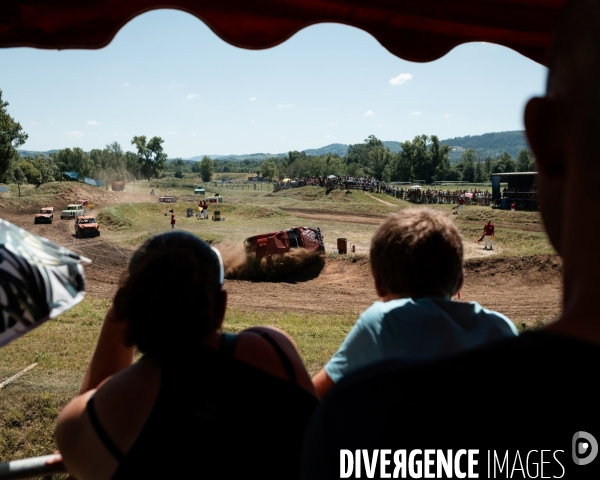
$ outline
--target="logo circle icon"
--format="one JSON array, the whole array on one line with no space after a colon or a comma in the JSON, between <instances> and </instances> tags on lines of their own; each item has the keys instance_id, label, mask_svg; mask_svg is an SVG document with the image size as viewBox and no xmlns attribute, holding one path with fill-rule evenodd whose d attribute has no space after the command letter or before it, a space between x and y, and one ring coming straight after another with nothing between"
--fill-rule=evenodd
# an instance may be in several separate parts
<instances>
[{"instance_id":1,"label":"logo circle icon","mask_svg":"<svg viewBox=\"0 0 600 480\"><path fill-rule=\"evenodd\" d=\"M575 464L581 466L587 465L595 459L598 453L598 444L594 436L587 432L583 431L579 431L574 434L572 441L572 457ZM582 455L587 455L583 458L581 458Z\"/></svg>"}]
</instances>

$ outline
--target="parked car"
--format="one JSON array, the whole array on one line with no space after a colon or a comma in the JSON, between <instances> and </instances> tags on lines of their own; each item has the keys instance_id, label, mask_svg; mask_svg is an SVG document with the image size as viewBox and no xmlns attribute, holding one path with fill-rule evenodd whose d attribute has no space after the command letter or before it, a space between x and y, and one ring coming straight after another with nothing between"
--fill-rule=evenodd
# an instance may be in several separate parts
<instances>
[{"instance_id":1,"label":"parked car","mask_svg":"<svg viewBox=\"0 0 600 480\"><path fill-rule=\"evenodd\" d=\"M53 222L53 207L43 207L38 214L36 214L34 221L35 224L44 223L48 223L52 224Z\"/></svg>"},{"instance_id":2,"label":"parked car","mask_svg":"<svg viewBox=\"0 0 600 480\"><path fill-rule=\"evenodd\" d=\"M219 195L215 196L209 197L204 198L206 202L212 204L218 203L222 203L223 202L223 198Z\"/></svg>"},{"instance_id":3,"label":"parked car","mask_svg":"<svg viewBox=\"0 0 600 480\"><path fill-rule=\"evenodd\" d=\"M199 186L194 190L194 194L205 195L206 193L205 189L203 187Z\"/></svg>"},{"instance_id":4,"label":"parked car","mask_svg":"<svg viewBox=\"0 0 600 480\"><path fill-rule=\"evenodd\" d=\"M61 213L61 219L64 219L75 218L84 214L84 208L82 205L78 204L69 204Z\"/></svg>"},{"instance_id":5,"label":"parked car","mask_svg":"<svg viewBox=\"0 0 600 480\"><path fill-rule=\"evenodd\" d=\"M75 221L75 233L77 237L92 236L100 236L99 227L97 222L94 217L88 216L78 216Z\"/></svg>"}]
</instances>

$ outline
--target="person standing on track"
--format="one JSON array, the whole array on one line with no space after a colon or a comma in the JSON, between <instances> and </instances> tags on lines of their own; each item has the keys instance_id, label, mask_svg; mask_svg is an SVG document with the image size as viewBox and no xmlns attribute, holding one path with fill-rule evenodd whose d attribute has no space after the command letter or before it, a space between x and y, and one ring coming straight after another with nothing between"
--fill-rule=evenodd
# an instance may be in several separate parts
<instances>
[{"instance_id":1,"label":"person standing on track","mask_svg":"<svg viewBox=\"0 0 600 480\"><path fill-rule=\"evenodd\" d=\"M488 250L488 241L489 243L489 250L493 250L494 230L494 226L491 221L492 220L488 220L488 222L484 225L483 230L484 228L484 239L485 243L484 250Z\"/></svg>"},{"instance_id":2,"label":"person standing on track","mask_svg":"<svg viewBox=\"0 0 600 480\"><path fill-rule=\"evenodd\" d=\"M175 229L176 220L175 219L175 215L173 214L171 214L171 228L174 229Z\"/></svg>"},{"instance_id":3,"label":"person standing on track","mask_svg":"<svg viewBox=\"0 0 600 480\"><path fill-rule=\"evenodd\" d=\"M456 211L453 213L458 216L459 212L464 212L464 208L465 200L464 195L461 194L458 199L456 207Z\"/></svg>"}]
</instances>

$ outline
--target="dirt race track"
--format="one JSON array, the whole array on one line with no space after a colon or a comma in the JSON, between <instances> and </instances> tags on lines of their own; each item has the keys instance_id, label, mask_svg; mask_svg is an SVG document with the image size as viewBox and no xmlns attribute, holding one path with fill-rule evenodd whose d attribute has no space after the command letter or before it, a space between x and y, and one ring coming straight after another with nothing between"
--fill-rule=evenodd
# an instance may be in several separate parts
<instances>
[{"instance_id":1,"label":"dirt race track","mask_svg":"<svg viewBox=\"0 0 600 480\"><path fill-rule=\"evenodd\" d=\"M328 257L298 273L273 281L226 280L230 306L242 310L280 311L321 314L358 314L378 298L373 287L368 260L365 256L349 257ZM511 257L484 255L470 255L467 247L466 280L460 296L462 301L476 301L486 308L500 311L517 323L532 324L540 320L549 321L560 312L561 272L560 258L550 255ZM89 294L108 298L114 294L123 271L134 250L116 247L103 237L75 239L72 221L60 220L60 212L55 212L55 222L51 225L37 225L33 229L33 208L17 209L0 203L0 217L67 247L91 259L94 263L85 267ZM110 203L135 200L119 192L99 192L98 198L93 198L98 209ZM354 217L355 221L378 224L383 219L379 214L368 217ZM294 211L297 216L316 219L326 214L310 213L299 209ZM146 199L136 195L135 201L151 201L152 197ZM80 196L90 197L88 190L81 192Z\"/></svg>"}]
</instances>

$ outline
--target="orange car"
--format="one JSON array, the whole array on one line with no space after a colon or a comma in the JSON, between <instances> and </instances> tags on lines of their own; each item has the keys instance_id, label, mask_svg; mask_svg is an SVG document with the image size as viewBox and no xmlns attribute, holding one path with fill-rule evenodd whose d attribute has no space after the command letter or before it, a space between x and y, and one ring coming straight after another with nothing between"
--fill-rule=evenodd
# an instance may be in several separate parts
<instances>
[{"instance_id":1,"label":"orange car","mask_svg":"<svg viewBox=\"0 0 600 480\"><path fill-rule=\"evenodd\" d=\"M89 216L78 216L75 221L75 234L77 237L92 236L100 236L99 227L97 221L93 217Z\"/></svg>"}]
</instances>

